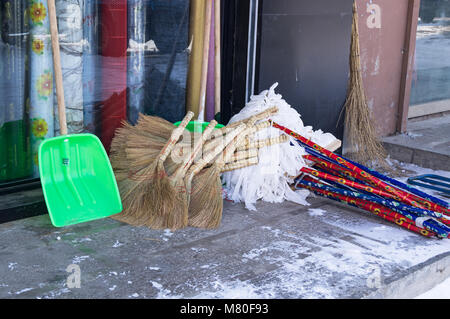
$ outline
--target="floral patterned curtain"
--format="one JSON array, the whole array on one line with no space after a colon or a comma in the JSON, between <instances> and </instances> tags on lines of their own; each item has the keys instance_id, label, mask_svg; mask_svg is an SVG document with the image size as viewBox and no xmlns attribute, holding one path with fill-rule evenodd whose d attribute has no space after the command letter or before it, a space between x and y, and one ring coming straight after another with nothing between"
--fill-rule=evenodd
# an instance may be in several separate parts
<instances>
[{"instance_id":1,"label":"floral patterned curtain","mask_svg":"<svg viewBox=\"0 0 450 319\"><path fill-rule=\"evenodd\" d=\"M31 146L33 165L33 174L35 177L39 176L38 159L38 155L39 145L43 140L54 136L54 116L53 75L53 67L51 42L48 13L47 1L43 0L29 0L29 16L31 47L29 59L30 77L30 104Z\"/></svg>"}]
</instances>

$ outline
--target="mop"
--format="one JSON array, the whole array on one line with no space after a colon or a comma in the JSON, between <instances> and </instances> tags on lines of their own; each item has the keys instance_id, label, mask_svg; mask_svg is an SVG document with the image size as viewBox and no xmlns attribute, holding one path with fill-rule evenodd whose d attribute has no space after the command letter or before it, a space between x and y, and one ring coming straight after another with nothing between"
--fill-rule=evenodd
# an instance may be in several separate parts
<instances>
[{"instance_id":1,"label":"mop","mask_svg":"<svg viewBox=\"0 0 450 319\"><path fill-rule=\"evenodd\" d=\"M307 152L297 143L281 143L259 149L258 164L241 169L223 173L224 188L227 198L236 202L244 202L247 209L256 210L255 203L259 200L274 203L279 203L286 200L304 205L308 205L306 198L309 192L304 190L294 191L290 188L294 177L298 175L302 167L307 166L303 157ZM283 122L286 127L295 128L305 136L321 146L326 146L334 143L337 139L331 134L318 130L314 131L311 126L304 126L300 114L287 103L281 95L274 93L278 83L275 83L271 88L251 97L250 101L239 113L232 117L227 126L258 113L275 106L279 109L278 113L271 115L271 120ZM264 129L254 133L254 139L271 139L280 137L280 132L271 127Z\"/></svg>"}]
</instances>

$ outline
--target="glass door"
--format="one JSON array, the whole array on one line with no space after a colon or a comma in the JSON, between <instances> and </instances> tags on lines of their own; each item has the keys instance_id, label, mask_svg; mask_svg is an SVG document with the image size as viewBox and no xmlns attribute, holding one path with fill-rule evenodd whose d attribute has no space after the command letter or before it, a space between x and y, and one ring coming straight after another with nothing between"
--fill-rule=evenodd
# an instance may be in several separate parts
<instances>
[{"instance_id":1,"label":"glass door","mask_svg":"<svg viewBox=\"0 0 450 319\"><path fill-rule=\"evenodd\" d=\"M134 123L140 113L158 115L172 122L180 121L185 113L186 82L189 65L189 0L55 0L59 32L65 101L69 134L88 132L99 136L107 150L116 129L124 119ZM0 133L0 188L15 187L22 181L26 184L39 181L38 149L43 140L59 135L59 130L53 74L53 63L47 0L0 0Z\"/></svg>"},{"instance_id":2,"label":"glass door","mask_svg":"<svg viewBox=\"0 0 450 319\"><path fill-rule=\"evenodd\" d=\"M417 31L415 59L415 64L413 74L409 113L408 117L413 118L443 112L450 111L450 0L421 0L419 15L419 21Z\"/></svg>"}]
</instances>

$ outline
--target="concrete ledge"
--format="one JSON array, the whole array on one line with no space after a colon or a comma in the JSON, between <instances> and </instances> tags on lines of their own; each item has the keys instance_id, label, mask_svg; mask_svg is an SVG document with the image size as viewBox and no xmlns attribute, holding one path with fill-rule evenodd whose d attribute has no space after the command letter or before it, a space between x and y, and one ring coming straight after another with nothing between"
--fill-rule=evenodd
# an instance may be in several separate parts
<instances>
[{"instance_id":1,"label":"concrete ledge","mask_svg":"<svg viewBox=\"0 0 450 319\"><path fill-rule=\"evenodd\" d=\"M424 293L445 280L450 277L450 252L447 252L432 258L407 270L402 271L395 275L385 280L383 287L364 298L368 299L409 299L414 298Z\"/></svg>"},{"instance_id":2,"label":"concrete ledge","mask_svg":"<svg viewBox=\"0 0 450 319\"><path fill-rule=\"evenodd\" d=\"M425 167L437 170L446 170L450 171L450 156L445 154L440 153L411 147L397 143L390 142L387 140L383 140L383 144L390 157L399 161L406 163L410 163L415 164L419 166Z\"/></svg>"},{"instance_id":3,"label":"concrete ledge","mask_svg":"<svg viewBox=\"0 0 450 319\"><path fill-rule=\"evenodd\" d=\"M242 204L225 202L222 226L214 231L188 228L175 232L128 226L109 218L59 229L52 226L47 215L39 216L0 225L0 298L79 298L83 299L108 298L244 298L308 299L389 298L414 297L443 280L450 272L450 241L425 238L363 211L352 209L336 202L317 198L309 198L310 207L287 202L277 204L257 203L257 212L246 211ZM80 270L80 288L68 288L68 265L77 265Z\"/></svg>"},{"instance_id":4,"label":"concrete ledge","mask_svg":"<svg viewBox=\"0 0 450 319\"><path fill-rule=\"evenodd\" d=\"M391 157L402 162L415 164L420 166L438 170L450 170L450 115L444 115L439 117L431 118L419 121L412 121L408 122L408 130L405 134L400 134L383 138L382 141L386 150Z\"/></svg>"}]
</instances>

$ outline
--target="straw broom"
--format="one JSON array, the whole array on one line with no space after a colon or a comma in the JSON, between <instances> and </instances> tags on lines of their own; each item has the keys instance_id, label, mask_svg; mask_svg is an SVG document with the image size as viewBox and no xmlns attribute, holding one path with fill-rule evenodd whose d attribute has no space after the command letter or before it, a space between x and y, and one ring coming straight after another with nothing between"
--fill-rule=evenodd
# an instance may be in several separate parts
<instances>
[{"instance_id":1,"label":"straw broom","mask_svg":"<svg viewBox=\"0 0 450 319\"><path fill-rule=\"evenodd\" d=\"M121 181L133 176L137 172L149 165L153 163L170 138L175 128L171 123L160 118L152 117L152 121L144 121L142 113L136 125L134 126L127 122L123 122L123 126L117 130L114 138L111 144L110 158L117 180ZM136 158L130 157L130 150L135 151L140 148L146 153L138 153ZM187 116L191 119L191 112ZM188 123L184 122L183 125Z\"/></svg>"},{"instance_id":2,"label":"straw broom","mask_svg":"<svg viewBox=\"0 0 450 319\"><path fill-rule=\"evenodd\" d=\"M155 149L159 152L162 147L170 136L174 128L173 124L159 117L140 114L137 124L134 126L126 122L124 122L122 127L116 130L116 135L112 142L110 155L116 174L128 175L130 165L139 167L147 165L154 160ZM231 126L217 129L212 133L212 137L216 138L221 137L232 128L244 123L250 119L250 118L229 125ZM274 107L261 112L253 117L257 119L261 120L277 112L278 108ZM183 143L176 146L182 150L186 147L190 145L191 141L183 141ZM205 150L208 150L207 145L213 142L218 142L213 139L205 145Z\"/></svg>"},{"instance_id":3,"label":"straw broom","mask_svg":"<svg viewBox=\"0 0 450 319\"><path fill-rule=\"evenodd\" d=\"M243 124L237 128L228 133L225 138L225 142L216 146L214 150L208 154L195 165L190 170L187 175L187 189L190 195L189 202L189 226L211 229L209 228L217 228L220 223L223 209L222 188L220 177L221 170L225 165L220 161L221 165L218 165L219 162L215 163L210 167L204 170L201 175L196 176L194 183L194 176L198 173L215 158L221 153L225 146L224 154L225 160L232 156L239 140L243 138L247 125Z\"/></svg>"},{"instance_id":4,"label":"straw broom","mask_svg":"<svg viewBox=\"0 0 450 319\"><path fill-rule=\"evenodd\" d=\"M124 121L122 127L118 128L111 145L110 158L118 183L127 179L132 175L134 171L139 171L152 163L171 135L174 128L173 124L159 117L140 114L139 118L135 126ZM214 131L213 134L214 139L208 142L205 148L207 152L209 143L218 143L217 138L223 136L226 132L242 123L246 123L250 118L237 122L233 123L226 127ZM277 107L272 107L252 117L255 119L261 120L277 112ZM183 151L186 147L190 147L191 141L184 141L178 144L177 148ZM172 168L174 163L172 162Z\"/></svg>"},{"instance_id":5,"label":"straw broom","mask_svg":"<svg viewBox=\"0 0 450 319\"><path fill-rule=\"evenodd\" d=\"M270 122L263 122L255 126L255 122L268 117L279 110L275 107L257 114L245 120L246 124L242 124L238 127L242 129L245 127L245 132L241 134L237 140L226 148L222 158L218 159L213 165L207 168L201 173L193 179L192 186L192 193L189 208L189 225L196 227L209 229L218 227L221 220L223 204L222 195L222 186L220 176L221 171L224 167L235 155L235 151L238 146L245 148L245 137L251 133L270 126ZM261 141L261 147L265 144L275 143L275 140ZM192 169L198 173L202 169L200 164L195 168ZM229 135L236 132L232 129L232 133L228 133L225 138L229 137ZM224 145L229 145L227 140ZM210 198L215 198L214 202Z\"/></svg>"},{"instance_id":6,"label":"straw broom","mask_svg":"<svg viewBox=\"0 0 450 319\"><path fill-rule=\"evenodd\" d=\"M219 227L222 217L223 208L222 189L222 184L220 175L227 161L229 161L240 140L244 138L245 134L244 132L241 136L237 137L231 144L226 147L221 158L217 159L215 163L203 173L202 178L208 181L209 183L205 185L199 185L200 187L193 188L193 194L189 208L189 225L200 228L211 229ZM202 187L208 189L214 189L217 194L214 201L206 201ZM198 182L194 185L197 186Z\"/></svg>"},{"instance_id":7,"label":"straw broom","mask_svg":"<svg viewBox=\"0 0 450 319\"><path fill-rule=\"evenodd\" d=\"M117 180L121 181L130 176L130 167L138 171L156 159L160 151L164 146L167 139L161 138L145 132L138 127L125 122L122 127L116 131L116 135L112 142L110 158ZM252 142L248 136L238 147L237 151L227 164L250 157L256 156L255 152L260 148L284 142L289 139L285 134L279 137L253 141ZM182 141L177 143L171 155L166 161L166 170L169 175L173 173L177 167L177 160L183 156L177 153L177 158L172 158L176 149L179 149L178 153L183 153L186 148L191 146L189 142ZM266 126L266 121L253 127L254 130L261 129ZM152 117L148 117L147 128L154 124ZM213 145L210 145L209 149L205 150L205 153L210 151Z\"/></svg>"},{"instance_id":8,"label":"straw broom","mask_svg":"<svg viewBox=\"0 0 450 319\"><path fill-rule=\"evenodd\" d=\"M125 121L122 122L122 126L116 130L115 135L111 143L110 160L118 181L126 179L130 174L130 166L134 171L138 171L153 162L170 137L175 128L173 124L161 118L140 114L139 118L135 126Z\"/></svg>"},{"instance_id":9,"label":"straw broom","mask_svg":"<svg viewBox=\"0 0 450 319\"><path fill-rule=\"evenodd\" d=\"M158 176L153 185L154 189L148 191L144 196L144 203L148 206L154 205L153 214L147 214L147 220L143 223L148 227L156 229L170 228L171 229L181 229L188 225L188 202L185 182L184 177L202 148L203 144L210 135L218 123L212 120L202 134L202 138L194 145L194 149L192 153L189 157L185 158L181 164L172 176ZM163 153L158 162L158 167L163 167L163 163L173 149L168 150L166 149Z\"/></svg>"},{"instance_id":10,"label":"straw broom","mask_svg":"<svg viewBox=\"0 0 450 319\"><path fill-rule=\"evenodd\" d=\"M368 163L374 160L387 169L389 167L385 159L387 155L378 138L366 99L363 84L361 69L358 22L358 15L355 1L353 4L353 18L351 44L350 69L350 76L348 86L347 98L343 110L345 110L345 124L348 131L350 143L354 148L354 154L350 154L357 162Z\"/></svg>"},{"instance_id":11,"label":"straw broom","mask_svg":"<svg viewBox=\"0 0 450 319\"><path fill-rule=\"evenodd\" d=\"M154 136L152 131L146 132L145 128L157 127L158 123L154 121L160 121L165 127L160 129L158 135L163 136L168 135L170 126L173 130L173 126L170 122L164 123L165 120L159 119L155 117L142 115L138 123L135 127L125 123L123 127L130 126L127 130L128 141L116 140L122 149L126 144L126 158L123 154L118 157L122 159L121 163L126 170L131 164L134 167L141 167L146 165L154 159L155 154L155 150L160 150L164 144L167 138L159 137ZM172 153L171 157L168 158L168 166L175 167L173 162L184 156L185 150L190 149L191 143L191 139L185 140L178 143ZM243 144L238 146L240 150L251 148L261 148L265 145L270 145L275 144L286 136L279 138L275 138L271 140L264 140L252 142L248 139L242 142ZM204 152L207 153L211 151L216 144L222 142L223 133L227 132L223 129L216 129L212 134L218 136L207 142L204 147ZM266 121L252 127L250 134L270 126L270 123ZM255 116L255 119L260 119L266 117L271 114L273 114L273 110L267 110ZM162 133L164 128L166 133ZM191 137L195 138L195 133ZM117 135L120 137L120 131Z\"/></svg>"},{"instance_id":12,"label":"straw broom","mask_svg":"<svg viewBox=\"0 0 450 319\"><path fill-rule=\"evenodd\" d=\"M122 199L124 210L118 219L131 224L136 225L142 224L142 219L148 215L161 214L160 210L162 203L157 201L149 203L147 199L148 195L156 199L161 194L167 191L172 191L166 185L160 182L166 175L163 165L164 160L173 148L175 144L183 132L188 123L195 114L189 111L178 128L173 129L171 136L164 147L160 151L158 156L147 166L134 172L132 169L128 178L118 181L118 184ZM170 205L174 205L173 202L164 203L170 206L163 209L171 209Z\"/></svg>"},{"instance_id":13,"label":"straw broom","mask_svg":"<svg viewBox=\"0 0 450 319\"><path fill-rule=\"evenodd\" d=\"M258 151L260 148L286 142L290 139L287 136L257 141L252 144L255 148L246 149L242 142L246 135L253 128L248 128L235 142L228 146L223 153L223 158L219 158L210 168L205 169L195 177L192 189L191 199L189 209L189 225L196 227L210 229L219 227L221 221L223 208L221 173L235 170L258 164ZM214 201L206 199L204 195L207 191L216 193ZM238 145L242 145L242 151L234 152ZM203 182L205 179L207 183Z\"/></svg>"}]
</instances>

